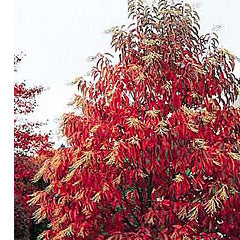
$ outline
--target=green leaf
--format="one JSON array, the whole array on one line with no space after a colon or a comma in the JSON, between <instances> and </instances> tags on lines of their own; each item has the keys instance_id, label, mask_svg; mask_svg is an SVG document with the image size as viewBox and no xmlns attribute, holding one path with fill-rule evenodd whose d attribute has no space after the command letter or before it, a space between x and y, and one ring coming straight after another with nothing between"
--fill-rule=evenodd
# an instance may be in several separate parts
<instances>
[{"instance_id":1,"label":"green leaf","mask_svg":"<svg viewBox=\"0 0 240 240\"><path fill-rule=\"evenodd\" d=\"M187 170L186 168L185 174L188 176L190 176L191 172L192 171L188 168Z\"/></svg>"}]
</instances>

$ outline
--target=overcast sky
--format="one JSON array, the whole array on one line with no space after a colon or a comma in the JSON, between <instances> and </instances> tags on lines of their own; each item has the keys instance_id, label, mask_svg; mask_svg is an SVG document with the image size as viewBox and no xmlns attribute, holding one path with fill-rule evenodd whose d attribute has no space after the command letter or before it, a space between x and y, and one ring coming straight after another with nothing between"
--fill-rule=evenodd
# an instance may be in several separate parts
<instances>
[{"instance_id":1,"label":"overcast sky","mask_svg":"<svg viewBox=\"0 0 240 240\"><path fill-rule=\"evenodd\" d=\"M57 128L56 121L59 116L68 110L66 105L73 96L75 87L67 84L77 77L83 76L90 70L91 64L87 60L88 57L94 55L98 52L113 52L110 48L110 37L103 32L113 26L125 24L127 20L127 0L28 0L22 0L20 1L15 1L15 54L23 50L27 55L22 62L16 75L16 79L20 81L25 80L32 85L37 85L41 84L50 90L45 91L38 99L39 106L32 118L42 121L49 119L49 125L48 129L53 129L54 133ZM201 30L203 34L212 30L213 25L222 25L222 29L218 32L220 40L220 45L230 50L240 57L240 34L239 27L240 19L239 14L240 4L240 0L208 0L194 1L198 6L197 11L199 12L201 20ZM236 73L240 75L240 69L237 65Z\"/></svg>"}]
</instances>

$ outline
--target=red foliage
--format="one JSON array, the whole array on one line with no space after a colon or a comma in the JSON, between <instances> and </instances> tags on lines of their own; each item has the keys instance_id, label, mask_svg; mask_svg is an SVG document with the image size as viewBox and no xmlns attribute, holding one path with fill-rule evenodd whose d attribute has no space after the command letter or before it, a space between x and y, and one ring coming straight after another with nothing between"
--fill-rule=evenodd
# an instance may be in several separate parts
<instances>
[{"instance_id":1,"label":"red foliage","mask_svg":"<svg viewBox=\"0 0 240 240\"><path fill-rule=\"evenodd\" d=\"M97 55L98 61L92 73L95 82L89 84L80 78L77 82L80 93L73 102L80 110L78 114L70 113L63 116L62 130L69 143L69 147L57 149L53 157L44 162L43 166L35 177L36 181L42 177L51 184L44 190L36 192L30 203L40 206L34 215L37 221L47 218L51 223L51 227L41 235L45 240L70 239L106 239L110 240L127 239L186 239L238 239L240 223L239 173L240 167L240 110L230 105L237 99L239 82L233 74L234 64L234 57L227 51L218 47L215 33L199 36L198 14L188 5L180 3L172 5L163 0L151 9L132 0L129 4L130 14L135 22L127 28L113 28L112 46L121 53L119 63L114 65L109 58L109 54Z\"/></svg>"},{"instance_id":2,"label":"red foliage","mask_svg":"<svg viewBox=\"0 0 240 240\"><path fill-rule=\"evenodd\" d=\"M37 184L33 184L32 181L34 176L39 169L44 160L44 157L35 157L39 154L51 156L50 150L51 146L48 140L48 135L46 134L37 133L37 131L42 124L38 123L32 123L29 121L22 118L27 114L33 112L36 106L36 96L43 91L42 87L27 88L25 83L15 83L14 88L14 114L15 118L14 121L14 199L15 205L14 212L15 234L15 239L29 239L29 228L31 224L31 219L34 208L29 206L27 202L30 198L29 194L41 189Z\"/></svg>"},{"instance_id":3,"label":"red foliage","mask_svg":"<svg viewBox=\"0 0 240 240\"><path fill-rule=\"evenodd\" d=\"M14 112L15 116L14 123L14 164L15 176L14 174L15 182L15 194L22 199L22 204L29 209L26 201L30 197L27 195L38 189L31 182L33 177L41 166L42 162L38 161L42 158L36 158L37 154L48 154L51 146L48 140L48 135L39 133L36 132L42 124L40 123L32 123L26 119L22 119L22 116L34 111L34 109L36 106L36 96L42 92L43 88L41 87L27 88L25 83L15 83L14 88Z\"/></svg>"}]
</instances>

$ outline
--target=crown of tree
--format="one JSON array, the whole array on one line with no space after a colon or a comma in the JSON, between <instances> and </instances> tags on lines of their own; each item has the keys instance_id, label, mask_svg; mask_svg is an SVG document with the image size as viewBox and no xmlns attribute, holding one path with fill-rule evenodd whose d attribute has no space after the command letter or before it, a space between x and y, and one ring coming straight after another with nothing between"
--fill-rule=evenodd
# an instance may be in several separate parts
<instances>
[{"instance_id":1,"label":"crown of tree","mask_svg":"<svg viewBox=\"0 0 240 240\"><path fill-rule=\"evenodd\" d=\"M81 78L75 80L80 92L72 102L79 110L80 114L72 113L63 115L62 132L68 139L68 147L57 149L52 158L47 159L35 178L35 182L42 177L50 183L46 189L35 193L30 203L39 205L34 218L39 222L46 218L50 221L49 229L42 233L40 238L55 240L106 239L111 240L130 239L238 239L240 218L239 179L240 161L240 110L230 105L237 99L239 88L239 80L234 75L234 56L225 49L219 49L217 35L213 33L199 36L199 17L189 4L173 3L163 0L149 7L140 1L129 0L128 4L129 8L129 16L132 20L132 25L112 28L112 46L119 55L119 60L117 64L112 63L110 54L98 54L96 58L97 62L92 71L93 81L89 83Z\"/></svg>"}]
</instances>

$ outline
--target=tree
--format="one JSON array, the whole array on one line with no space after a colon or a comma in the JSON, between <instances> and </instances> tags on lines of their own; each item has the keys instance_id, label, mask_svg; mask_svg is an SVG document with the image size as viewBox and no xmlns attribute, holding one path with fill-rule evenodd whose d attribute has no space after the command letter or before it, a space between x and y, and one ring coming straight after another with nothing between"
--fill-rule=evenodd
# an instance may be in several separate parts
<instances>
[{"instance_id":1,"label":"tree","mask_svg":"<svg viewBox=\"0 0 240 240\"><path fill-rule=\"evenodd\" d=\"M50 154L51 145L48 139L49 138L48 134L37 133L42 124L40 123L34 123L22 118L32 112L33 112L36 106L36 97L43 91L43 87L27 87L25 82L14 84L14 204L14 219L15 239L24 240L30 239L30 229L33 225L31 219L34 208L28 206L27 202L30 198L29 194L42 189L40 182L37 184L32 184L32 179L40 167L44 158L36 158L37 153L49 156ZM17 70L17 66L23 57L22 54L14 57L15 72Z\"/></svg>"},{"instance_id":2,"label":"tree","mask_svg":"<svg viewBox=\"0 0 240 240\"><path fill-rule=\"evenodd\" d=\"M116 65L112 63L110 54L98 54L96 58L97 62L92 71L93 81L89 83L81 78L75 80L80 92L72 103L79 109L79 113L68 113L63 116L62 132L68 139L68 147L56 149L53 157L45 161L42 167L35 177L35 181L42 178L50 183L46 190L36 192L31 200L30 204L35 204L39 207L34 216L38 223L46 218L50 221L49 229L42 233L39 238L55 240L62 239L106 239L110 240L127 239L234 239L239 239L240 215L239 181L240 159L240 110L230 105L237 99L239 88L239 80L234 75L234 56L225 49L219 48L216 32L199 36L199 18L196 11L187 3L173 3L163 0L150 7L137 0L129 0L129 13L133 23L128 26L112 28L112 46L119 55L119 61Z\"/></svg>"}]
</instances>

